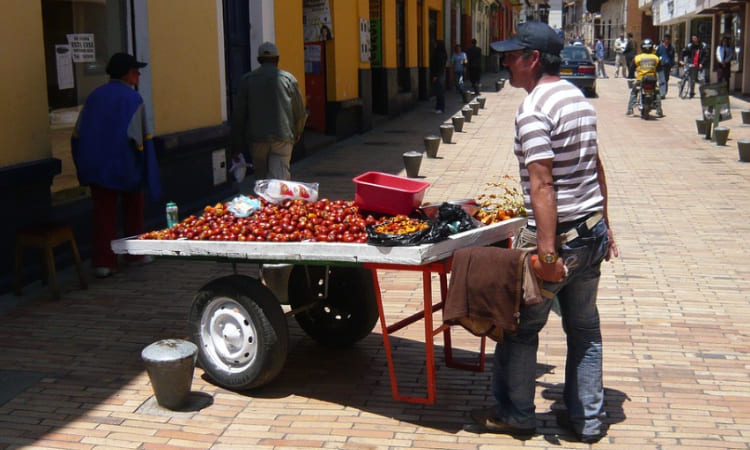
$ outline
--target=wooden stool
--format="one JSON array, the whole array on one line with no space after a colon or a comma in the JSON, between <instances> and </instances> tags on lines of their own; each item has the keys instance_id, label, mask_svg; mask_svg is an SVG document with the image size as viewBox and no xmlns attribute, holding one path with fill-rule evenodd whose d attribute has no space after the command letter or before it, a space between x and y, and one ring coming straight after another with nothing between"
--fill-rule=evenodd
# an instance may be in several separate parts
<instances>
[{"instance_id":1,"label":"wooden stool","mask_svg":"<svg viewBox=\"0 0 750 450\"><path fill-rule=\"evenodd\" d=\"M41 223L16 233L16 254L14 276L14 291L16 295L22 295L22 264L24 249L28 247L41 249L43 253L44 272L42 280L48 283L52 291L53 298L57 301L60 297L60 291L57 284L54 254L54 249L61 244L69 242L71 246L81 288L86 290L87 282L83 270L79 253L71 227L67 224L61 223Z\"/></svg>"}]
</instances>

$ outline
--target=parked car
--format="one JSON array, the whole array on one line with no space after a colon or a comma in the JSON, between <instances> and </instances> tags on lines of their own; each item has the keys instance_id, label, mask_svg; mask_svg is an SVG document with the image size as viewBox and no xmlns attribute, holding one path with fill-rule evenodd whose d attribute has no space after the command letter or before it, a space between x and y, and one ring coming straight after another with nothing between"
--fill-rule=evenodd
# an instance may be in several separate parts
<instances>
[{"instance_id":1,"label":"parked car","mask_svg":"<svg viewBox=\"0 0 750 450\"><path fill-rule=\"evenodd\" d=\"M596 72L596 66L594 62L594 58L588 48L582 45L567 45L562 48L561 54L562 62L560 68L560 74L561 78L569 81L581 89L585 96L596 97L596 83L597 79Z\"/></svg>"}]
</instances>

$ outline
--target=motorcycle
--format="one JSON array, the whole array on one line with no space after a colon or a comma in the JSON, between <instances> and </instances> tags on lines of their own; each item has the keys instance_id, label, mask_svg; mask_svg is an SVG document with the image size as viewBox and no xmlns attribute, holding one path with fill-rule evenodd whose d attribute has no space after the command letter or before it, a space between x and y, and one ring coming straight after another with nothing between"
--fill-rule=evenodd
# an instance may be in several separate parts
<instances>
[{"instance_id":1,"label":"motorcycle","mask_svg":"<svg viewBox=\"0 0 750 450\"><path fill-rule=\"evenodd\" d=\"M647 75L641 79L638 89L638 99L637 104L641 114L641 118L648 121L650 111L656 107L656 100L657 78L653 76Z\"/></svg>"}]
</instances>

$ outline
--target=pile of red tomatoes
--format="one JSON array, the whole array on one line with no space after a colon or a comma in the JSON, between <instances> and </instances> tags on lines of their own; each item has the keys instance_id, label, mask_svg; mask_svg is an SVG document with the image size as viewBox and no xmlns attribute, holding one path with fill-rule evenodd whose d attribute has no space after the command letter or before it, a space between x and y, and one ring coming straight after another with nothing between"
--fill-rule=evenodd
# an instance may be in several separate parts
<instances>
[{"instance_id":1,"label":"pile of red tomatoes","mask_svg":"<svg viewBox=\"0 0 750 450\"><path fill-rule=\"evenodd\" d=\"M205 206L203 215L199 217L191 215L171 228L144 233L139 239L171 240L176 239L228 241L253 241L294 242L298 241L367 243L366 225L376 225L376 219L370 215L363 217L355 203L351 201L321 199L314 202L299 200L289 200L277 205L261 200L261 208L244 218L235 216L228 208L228 204L219 203L214 206Z\"/></svg>"}]
</instances>

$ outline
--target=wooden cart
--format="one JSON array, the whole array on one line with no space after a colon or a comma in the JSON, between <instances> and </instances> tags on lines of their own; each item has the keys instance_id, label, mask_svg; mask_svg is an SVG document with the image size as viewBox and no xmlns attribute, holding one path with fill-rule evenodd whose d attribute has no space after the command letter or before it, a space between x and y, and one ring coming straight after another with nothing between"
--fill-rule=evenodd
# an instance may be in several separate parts
<instances>
[{"instance_id":1,"label":"wooden cart","mask_svg":"<svg viewBox=\"0 0 750 450\"><path fill-rule=\"evenodd\" d=\"M454 362L451 355L450 329L446 326L433 327L432 314L443 307L453 252L459 248L492 245L512 238L518 229L525 224L525 218L517 218L453 235L443 242L407 247L380 247L366 244L307 242L289 242L283 243L180 240L143 240L129 238L112 241L114 253L205 259L229 262L281 263L293 265L288 285L289 303L292 309L285 315L293 315L303 330L316 341L331 347L348 346L369 335L379 317L394 398L402 401L431 404L435 402L434 335L443 332L446 365L473 370L482 370L484 361L484 339L481 343L480 361L474 366ZM190 337L199 348L198 362L210 378L219 385L235 391L256 388L273 380L283 368L287 356L288 330L284 311L273 292L258 279L237 273L210 281L195 295L189 316ZM399 393L388 335L424 318L427 385L427 395L423 397L404 396ZM422 271L424 307L422 311L388 326L378 279L378 269ZM433 302L431 277L435 272L440 278L440 300Z\"/></svg>"}]
</instances>

